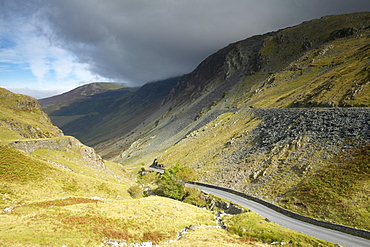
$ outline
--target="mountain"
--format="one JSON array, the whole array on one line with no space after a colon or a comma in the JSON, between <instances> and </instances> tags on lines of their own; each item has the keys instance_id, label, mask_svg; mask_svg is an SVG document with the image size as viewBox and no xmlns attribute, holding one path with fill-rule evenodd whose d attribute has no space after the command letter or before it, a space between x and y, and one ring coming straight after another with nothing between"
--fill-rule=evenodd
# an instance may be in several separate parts
<instances>
[{"instance_id":1,"label":"mountain","mask_svg":"<svg viewBox=\"0 0 370 247\"><path fill-rule=\"evenodd\" d=\"M47 98L41 99L39 101L41 105L54 105L54 108L50 109L46 109L46 113L49 113L49 111L53 111L65 105L73 103L84 99L94 95L112 90L123 88L125 87L125 84L119 83L111 83L97 82L81 86L70 91L69 92Z\"/></svg>"},{"instance_id":2,"label":"mountain","mask_svg":"<svg viewBox=\"0 0 370 247\"><path fill-rule=\"evenodd\" d=\"M104 160L91 148L84 145L74 137L64 135L62 131L53 125L47 115L43 112L37 100L26 95L14 94L0 87L1 130L0 135L0 246L107 246L146 242L160 243L171 240L176 241L177 234L191 224L196 225L203 235L218 236L213 239L202 240L199 236L189 233L192 237L186 242L226 243L232 241L241 246L249 246L244 239L211 226L216 226L216 222L213 218L213 213L188 204L161 197L149 197L138 199L131 199L127 189L137 182L118 164ZM292 233L296 236L309 242L322 243L326 242L300 234Z\"/></svg>"},{"instance_id":3,"label":"mountain","mask_svg":"<svg viewBox=\"0 0 370 247\"><path fill-rule=\"evenodd\" d=\"M0 219L0 246L149 246L153 245L180 246L231 246L267 246L266 242L281 242L288 241L293 244L330 246L331 243L288 229L266 220L262 217L251 212L237 215L227 215L228 226L235 226L232 232L221 228L217 224L219 217L215 217L215 213L186 203L159 196L151 196L135 199L131 198L133 188L141 188L132 176L119 164L104 160L90 147L84 145L74 137L64 135L57 127L53 126L47 115L41 111L37 100L26 95L14 94L0 87L1 132L0 139ZM253 226L252 237L240 232L240 224L246 227ZM219 199L212 199L222 207L231 208L229 203L223 202ZM156 93L147 100L156 100ZM151 173L152 178L158 175ZM152 85L146 89L154 89ZM142 92L147 94L151 90ZM256 228L256 222L260 222Z\"/></svg>"},{"instance_id":4,"label":"mountain","mask_svg":"<svg viewBox=\"0 0 370 247\"><path fill-rule=\"evenodd\" d=\"M83 117L59 127L67 133L75 133L80 139L93 146L103 157L123 164L127 168L135 168L151 164L154 158L166 166L178 163L196 170L199 182L206 182L239 190L318 218L370 229L367 205L370 201L362 196L367 194L370 174L366 165L360 165L356 171L348 170L349 174L344 183L335 188L330 188L330 182L317 181L318 184L327 184L320 189L330 192L327 201L315 206L304 191L314 191L312 182L319 178L328 179L324 174L337 174L341 167L335 157L345 157L349 154L351 164L355 164L363 152L367 152L370 139L370 58L370 12L358 13L325 17L305 22L296 26L261 35L254 36L231 44L208 57L191 73L172 80L149 83L140 88L125 92L114 90L117 96L113 97L103 93L103 101L77 102L48 114L53 118L67 119L83 115ZM362 177L353 188L347 183L357 177ZM100 110L86 106L100 103L105 102Z\"/></svg>"},{"instance_id":5,"label":"mountain","mask_svg":"<svg viewBox=\"0 0 370 247\"><path fill-rule=\"evenodd\" d=\"M104 141L107 141L126 134L139 125L143 124L151 115L159 109L164 99L178 81L178 77L165 80L149 83L139 88L123 88L96 94L66 105L49 113L50 117L55 124L63 129L66 134L72 135L80 139L85 143L93 146ZM49 98L40 101L43 105L43 109L47 110L55 107L59 103L53 98ZM77 91L73 90L64 94L66 98L72 98ZM148 120L149 123L154 120ZM89 85L84 86L89 88Z\"/></svg>"}]
</instances>

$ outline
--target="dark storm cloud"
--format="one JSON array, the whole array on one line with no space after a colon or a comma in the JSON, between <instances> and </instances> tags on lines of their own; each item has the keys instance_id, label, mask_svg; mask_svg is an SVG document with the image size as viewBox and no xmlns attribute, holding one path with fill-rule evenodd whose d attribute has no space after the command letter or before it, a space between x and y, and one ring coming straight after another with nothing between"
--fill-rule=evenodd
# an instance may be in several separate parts
<instances>
[{"instance_id":1,"label":"dark storm cloud","mask_svg":"<svg viewBox=\"0 0 370 247\"><path fill-rule=\"evenodd\" d=\"M183 74L191 71L207 56L230 43L255 35L297 24L303 21L321 17L325 15L346 13L370 10L370 1L366 0L267 0L168 0L59 0L45 1L35 0L27 2L28 9L39 8L45 8L41 15L45 22L40 27L40 33L49 36L50 42L70 51L77 56L80 62L89 64L92 72L106 78L118 81L126 81L137 85L150 81Z\"/></svg>"}]
</instances>

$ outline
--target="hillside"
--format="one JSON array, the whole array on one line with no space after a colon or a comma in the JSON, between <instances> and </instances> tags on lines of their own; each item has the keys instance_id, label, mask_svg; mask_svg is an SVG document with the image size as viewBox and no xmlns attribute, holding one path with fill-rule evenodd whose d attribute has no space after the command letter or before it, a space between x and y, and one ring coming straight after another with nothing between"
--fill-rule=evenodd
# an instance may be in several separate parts
<instances>
[{"instance_id":1,"label":"hillside","mask_svg":"<svg viewBox=\"0 0 370 247\"><path fill-rule=\"evenodd\" d=\"M133 178L118 164L104 160L90 147L84 145L74 137L66 136L56 127L52 125L47 115L40 110L40 106L35 99L24 95L14 94L1 88L0 103L2 126L0 150L0 246L122 246L126 244L147 242L169 246L184 246L188 244L228 246L232 243L239 246L267 246L256 236L252 239L239 236L219 228L212 212L195 206L163 197L151 196L144 198L132 199L129 192L131 187L137 185ZM288 229L278 236L278 240L289 239L295 243L310 243L330 245L326 242ZM192 229L185 240L178 239L179 234L190 229L191 225ZM263 227L272 228L267 222Z\"/></svg>"},{"instance_id":2,"label":"hillside","mask_svg":"<svg viewBox=\"0 0 370 247\"><path fill-rule=\"evenodd\" d=\"M59 126L64 130L72 130L96 149L101 156L120 163L129 169L151 164L154 158L167 167L178 162L195 170L200 181L236 189L282 205L305 214L327 220L369 229L369 218L368 199L362 196L368 194L368 178L363 179L354 189L353 196L339 207L334 203L322 203L320 207L328 207L320 212L312 210L303 196L303 184L317 176L319 171L337 169L335 157L365 145L370 141L369 121L370 123L370 12L351 14L325 17L273 32L248 38L231 44L208 57L192 72L173 81L155 98L156 90L149 90L156 101L150 101L143 107L141 101L147 94L139 96L138 92L166 82L150 83L128 95L138 95L128 98L122 93L122 101L109 97L105 99L107 113L90 114L98 117L85 118L84 122L70 122L68 126ZM63 117L79 109L85 109L83 104L77 105L61 114L52 111L50 115ZM357 173L367 175L366 163ZM348 209L346 218L341 217L344 212L336 208ZM330 184L326 184L321 190L330 190ZM86 124L91 118L93 124Z\"/></svg>"},{"instance_id":3,"label":"hillside","mask_svg":"<svg viewBox=\"0 0 370 247\"><path fill-rule=\"evenodd\" d=\"M4 144L8 141L24 138L44 138L59 137L63 136L63 132L58 128L52 124L48 116L42 110L36 99L25 95L20 95L14 94L4 88L0 88L0 98L1 112L0 127L0 144Z\"/></svg>"},{"instance_id":4,"label":"hillside","mask_svg":"<svg viewBox=\"0 0 370 247\"><path fill-rule=\"evenodd\" d=\"M191 73L180 78L179 82L167 97L162 107L152 114L155 118L150 124L158 123L156 128L144 136L139 135L143 127L138 127L115 141L109 141L96 147L103 156L108 155L115 146L119 147L123 140L131 139L132 148L124 151L116 160L127 163L134 161L133 156L142 158L147 154L153 154L144 162L148 162L158 154L163 152L192 132L200 129L224 113L242 111L248 108L315 107L369 107L370 101L369 68L368 64L369 60L369 12L350 15L324 17L318 20L306 22L298 26L254 37L232 44L210 56Z\"/></svg>"},{"instance_id":5,"label":"hillside","mask_svg":"<svg viewBox=\"0 0 370 247\"><path fill-rule=\"evenodd\" d=\"M113 90L124 88L125 84L113 83L95 82L97 83L92 83L78 87L68 92L62 94L39 100L41 105L54 105L44 110L47 114L58 109L62 107L85 99L91 96Z\"/></svg>"},{"instance_id":6,"label":"hillside","mask_svg":"<svg viewBox=\"0 0 370 247\"><path fill-rule=\"evenodd\" d=\"M33 200L31 199L42 198L46 199L50 196L56 196L68 191L61 190L63 182L70 183L76 192L81 191L80 195L89 191L88 187L94 184L102 184L103 188L108 183L118 183L117 185L123 189L119 194L127 196L126 188L128 187L131 179L121 166L115 163L103 160L95 151L93 148L83 145L80 141L73 137L64 135L62 131L53 125L47 115L42 111L40 106L36 99L25 95L14 94L4 89L0 89L0 108L2 112L2 124L0 140L2 149L1 154L1 173L2 181L8 182L2 185L4 189L3 192L22 198L15 201ZM18 179L29 181L36 184L36 187L24 187L24 184L17 184ZM50 194L50 191L39 191L45 183L50 183L49 189L55 191L55 194ZM83 186L81 181L90 181L90 185ZM47 178L48 180L38 180L36 176ZM16 194L23 190L22 196ZM15 186L17 193L14 193L13 186ZM43 184L41 188L37 183ZM14 177L10 174L14 173ZM55 184L49 180L53 180Z\"/></svg>"},{"instance_id":7,"label":"hillside","mask_svg":"<svg viewBox=\"0 0 370 247\"><path fill-rule=\"evenodd\" d=\"M131 130L145 122L148 117L159 108L164 98L178 81L178 77L167 80L149 83L139 88L123 88L109 91L93 95L76 102L72 102L48 113L53 122L58 126L61 127L66 134L75 136L80 139L85 143L93 146L104 141L110 140L116 137L129 133ZM40 101L46 111L53 109L59 104L54 98L48 98ZM69 97L73 97L75 93L73 90L64 94ZM124 148L128 148L127 144Z\"/></svg>"}]
</instances>

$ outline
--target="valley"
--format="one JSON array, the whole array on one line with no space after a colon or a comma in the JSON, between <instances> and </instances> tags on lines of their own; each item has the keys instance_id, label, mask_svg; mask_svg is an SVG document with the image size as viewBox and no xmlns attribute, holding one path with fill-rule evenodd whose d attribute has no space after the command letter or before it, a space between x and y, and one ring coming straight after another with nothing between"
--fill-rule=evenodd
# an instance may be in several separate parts
<instances>
[{"instance_id":1,"label":"valley","mask_svg":"<svg viewBox=\"0 0 370 247\"><path fill-rule=\"evenodd\" d=\"M308 217L370 231L370 67L370 12L324 17L272 32L247 38L228 45L208 57L191 72L185 75L148 83L140 87L128 87L124 84L104 83L86 84L64 94L39 100L0 89L0 106L2 111L0 135L0 195L0 206L3 212L0 216L0 246L100 246L149 242L161 246L270 246L275 240L288 246L334 246L330 243L292 231L285 231L277 225L249 212L224 217L228 231L216 227L215 212L211 212L209 203L201 192L185 189L186 179L239 191ZM163 174L147 171L154 159L166 168ZM193 229L176 241L177 233L193 225ZM31 238L34 231L38 233L38 239Z\"/></svg>"}]
</instances>

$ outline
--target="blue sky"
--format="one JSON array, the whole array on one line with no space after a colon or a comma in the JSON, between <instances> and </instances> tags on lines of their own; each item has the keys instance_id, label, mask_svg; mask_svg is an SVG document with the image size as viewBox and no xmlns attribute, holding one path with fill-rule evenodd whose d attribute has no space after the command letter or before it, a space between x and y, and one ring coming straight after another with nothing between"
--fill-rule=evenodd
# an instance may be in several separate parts
<instances>
[{"instance_id":1,"label":"blue sky","mask_svg":"<svg viewBox=\"0 0 370 247\"><path fill-rule=\"evenodd\" d=\"M27 94L39 98L62 93L82 84L95 81L111 81L89 71L89 64L78 62L76 56L71 52L51 43L48 36L40 33L39 27L37 23L42 23L42 19L37 16L38 12L24 16L13 16L7 20L2 19L0 23L2 28L0 30L0 86L8 89L14 92Z\"/></svg>"},{"instance_id":2,"label":"blue sky","mask_svg":"<svg viewBox=\"0 0 370 247\"><path fill-rule=\"evenodd\" d=\"M370 11L370 0L258 0L188 0L184 1L162 0L29 0L0 0L0 86L17 93L27 94L37 98L42 98L61 93L87 83L103 81L125 83L130 86L139 86L148 82L185 74L190 72L206 57L229 44L254 35L276 30L327 15L349 13L363 11Z\"/></svg>"}]
</instances>

